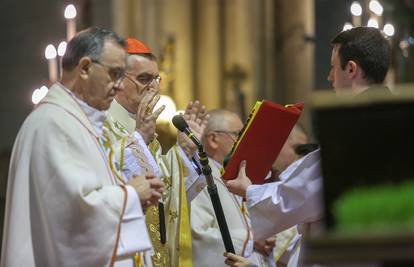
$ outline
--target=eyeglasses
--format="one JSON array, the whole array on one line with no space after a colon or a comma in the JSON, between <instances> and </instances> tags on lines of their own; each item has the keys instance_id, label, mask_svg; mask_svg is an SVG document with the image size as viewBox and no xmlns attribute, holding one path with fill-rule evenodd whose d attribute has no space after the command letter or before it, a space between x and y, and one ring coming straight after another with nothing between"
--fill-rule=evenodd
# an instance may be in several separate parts
<instances>
[{"instance_id":1,"label":"eyeglasses","mask_svg":"<svg viewBox=\"0 0 414 267\"><path fill-rule=\"evenodd\" d=\"M125 69L118 67L112 67L102 63L100 61L96 60L92 60L92 62L103 67L110 77L112 81L117 82L118 82L122 81L125 76Z\"/></svg>"},{"instance_id":2,"label":"eyeglasses","mask_svg":"<svg viewBox=\"0 0 414 267\"><path fill-rule=\"evenodd\" d=\"M149 74L143 74L138 76L137 75L136 79L139 83L145 86L150 84L154 81L158 84L160 84L161 80L161 77L158 75L154 75L156 76Z\"/></svg>"},{"instance_id":3,"label":"eyeglasses","mask_svg":"<svg viewBox=\"0 0 414 267\"><path fill-rule=\"evenodd\" d=\"M161 77L158 75L154 76L149 74L144 74L140 75L135 78L130 76L129 74L125 74L125 76L123 76L132 82L133 82L136 87L136 88L138 92L142 91L140 89L141 86L146 86L152 83L152 81L154 81L159 85L161 81Z\"/></svg>"},{"instance_id":4,"label":"eyeglasses","mask_svg":"<svg viewBox=\"0 0 414 267\"><path fill-rule=\"evenodd\" d=\"M235 138L230 138L234 141L236 140L238 136L240 131L231 131L217 130L212 131L217 133L228 134L226 135L230 136Z\"/></svg>"}]
</instances>

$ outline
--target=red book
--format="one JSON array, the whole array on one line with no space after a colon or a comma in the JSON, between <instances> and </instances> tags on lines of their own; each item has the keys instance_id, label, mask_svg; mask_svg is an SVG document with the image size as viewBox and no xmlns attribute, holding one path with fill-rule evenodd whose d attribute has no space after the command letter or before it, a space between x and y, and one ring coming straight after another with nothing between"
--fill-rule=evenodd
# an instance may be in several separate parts
<instances>
[{"instance_id":1,"label":"red book","mask_svg":"<svg viewBox=\"0 0 414 267\"><path fill-rule=\"evenodd\" d=\"M238 174L240 162L246 159L246 174L251 180L253 184L263 184L265 178L271 169L273 163L279 154L291 131L301 114L303 107L302 103L284 106L265 100L256 102L256 103L250 114L248 119L243 128L231 151L229 160L222 171L222 178L228 180L235 179Z\"/></svg>"}]
</instances>

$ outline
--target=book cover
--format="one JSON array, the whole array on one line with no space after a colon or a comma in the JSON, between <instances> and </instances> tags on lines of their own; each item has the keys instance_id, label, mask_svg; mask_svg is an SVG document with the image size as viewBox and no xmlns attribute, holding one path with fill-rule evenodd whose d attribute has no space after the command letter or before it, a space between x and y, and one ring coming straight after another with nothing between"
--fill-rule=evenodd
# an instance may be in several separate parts
<instances>
[{"instance_id":1,"label":"book cover","mask_svg":"<svg viewBox=\"0 0 414 267\"><path fill-rule=\"evenodd\" d=\"M283 106L267 100L262 101L258 101L253 108L230 153L230 158L222 171L222 178L228 180L235 179L238 174L240 162L245 159L247 163L246 174L251 180L253 184L263 184L265 178L271 169L273 163L279 154L291 131L301 114L303 107L302 103Z\"/></svg>"}]
</instances>

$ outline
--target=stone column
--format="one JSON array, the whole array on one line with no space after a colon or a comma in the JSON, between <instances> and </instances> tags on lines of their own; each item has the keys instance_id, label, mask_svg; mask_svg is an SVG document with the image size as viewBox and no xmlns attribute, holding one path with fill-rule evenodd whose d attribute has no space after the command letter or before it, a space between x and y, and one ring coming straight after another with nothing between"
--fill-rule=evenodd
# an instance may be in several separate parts
<instances>
[{"instance_id":1,"label":"stone column","mask_svg":"<svg viewBox=\"0 0 414 267\"><path fill-rule=\"evenodd\" d=\"M195 94L204 105L206 105L207 109L219 108L222 95L221 80L223 76L221 69L223 49L220 45L221 30L219 9L220 5L219 0L210 0L208 1L196 1L195 11L196 13L196 30L194 31L195 37L195 51L193 60L195 67Z\"/></svg>"},{"instance_id":2,"label":"stone column","mask_svg":"<svg viewBox=\"0 0 414 267\"><path fill-rule=\"evenodd\" d=\"M314 44L312 39L314 35L314 0L292 0L288 1L282 0L275 1L275 60L276 64L275 75L276 79L275 84L275 101L282 103L290 103L307 100L314 85L313 79L314 57ZM309 123L308 116L306 113L301 119L302 124L309 129Z\"/></svg>"},{"instance_id":3,"label":"stone column","mask_svg":"<svg viewBox=\"0 0 414 267\"><path fill-rule=\"evenodd\" d=\"M113 30L117 33L122 36L128 36L130 33L129 16L130 0L112 0L112 8L113 26Z\"/></svg>"},{"instance_id":4,"label":"stone column","mask_svg":"<svg viewBox=\"0 0 414 267\"><path fill-rule=\"evenodd\" d=\"M239 69L239 74L235 76L241 77L241 73L246 74L245 78L240 84L241 89L245 96L245 108L248 112L256 99L255 86L256 77L255 73L256 55L256 49L255 32L257 28L255 13L255 1L245 0L228 0L224 1L225 15L224 23L225 27L224 38L224 47L225 55L224 68L227 74L223 89L225 90L226 107L235 111L240 110L238 104L237 100L234 96L234 83L228 75L231 70ZM234 73L229 75L235 77Z\"/></svg>"},{"instance_id":5,"label":"stone column","mask_svg":"<svg viewBox=\"0 0 414 267\"><path fill-rule=\"evenodd\" d=\"M191 15L192 7L192 0L177 0L173 1L169 0L162 0L160 3L160 12L159 16L160 22L159 42L165 42L164 38L168 36L173 36L175 40L175 66L174 89L173 96L176 101L178 109L183 109L191 99L193 101L193 92L194 88L193 79L194 76L193 71L194 66L192 61L193 55L192 31L193 23Z\"/></svg>"}]
</instances>

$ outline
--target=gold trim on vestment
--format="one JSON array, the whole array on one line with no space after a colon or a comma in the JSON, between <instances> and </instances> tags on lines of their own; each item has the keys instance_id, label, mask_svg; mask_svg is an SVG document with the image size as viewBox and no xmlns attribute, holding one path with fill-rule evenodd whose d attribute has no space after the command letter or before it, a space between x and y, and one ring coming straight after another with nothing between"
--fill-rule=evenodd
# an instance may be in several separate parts
<instances>
[{"instance_id":1,"label":"gold trim on vestment","mask_svg":"<svg viewBox=\"0 0 414 267\"><path fill-rule=\"evenodd\" d=\"M184 169L182 161L179 156L179 152L177 147L173 147L177 155L178 162L180 175L179 174L180 180L180 209L179 240L179 267L192 267L192 249L191 230L190 225L189 212L187 202L187 197L185 188L184 173Z\"/></svg>"}]
</instances>

